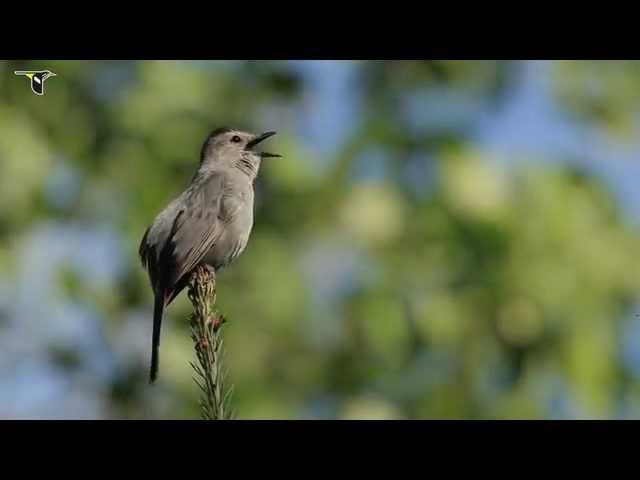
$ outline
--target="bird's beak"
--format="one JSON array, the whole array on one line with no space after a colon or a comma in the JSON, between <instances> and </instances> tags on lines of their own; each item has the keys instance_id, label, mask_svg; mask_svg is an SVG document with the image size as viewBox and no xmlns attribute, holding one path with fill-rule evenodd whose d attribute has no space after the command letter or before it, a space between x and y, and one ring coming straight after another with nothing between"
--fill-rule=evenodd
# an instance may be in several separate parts
<instances>
[{"instance_id":1,"label":"bird's beak","mask_svg":"<svg viewBox=\"0 0 640 480\"><path fill-rule=\"evenodd\" d=\"M268 138L276 134L275 130L274 131L266 132L257 136L247 143L246 148L249 149Z\"/></svg>"},{"instance_id":2,"label":"bird's beak","mask_svg":"<svg viewBox=\"0 0 640 480\"><path fill-rule=\"evenodd\" d=\"M260 134L247 143L246 148L247 150L250 149L261 142L272 136L277 133L274 131L271 131ZM257 152L262 158L277 157L282 157L279 155L266 152Z\"/></svg>"}]
</instances>

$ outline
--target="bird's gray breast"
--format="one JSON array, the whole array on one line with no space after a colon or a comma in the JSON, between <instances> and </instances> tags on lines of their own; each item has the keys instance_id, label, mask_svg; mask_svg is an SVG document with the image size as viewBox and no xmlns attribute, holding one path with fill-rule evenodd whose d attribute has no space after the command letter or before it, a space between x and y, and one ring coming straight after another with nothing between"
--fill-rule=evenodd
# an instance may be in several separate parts
<instances>
[{"instance_id":1,"label":"bird's gray breast","mask_svg":"<svg viewBox=\"0 0 640 480\"><path fill-rule=\"evenodd\" d=\"M221 233L213 246L205 256L204 261L217 270L229 264L242 253L246 246L253 226L254 193L251 183L242 181L234 181L230 179L225 185L219 217L221 224Z\"/></svg>"}]
</instances>

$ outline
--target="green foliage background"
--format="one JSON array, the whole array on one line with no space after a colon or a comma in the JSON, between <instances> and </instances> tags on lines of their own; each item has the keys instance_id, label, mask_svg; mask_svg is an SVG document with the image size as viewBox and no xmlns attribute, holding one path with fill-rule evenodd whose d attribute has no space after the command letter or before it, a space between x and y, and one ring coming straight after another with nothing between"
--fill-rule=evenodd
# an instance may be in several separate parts
<instances>
[{"instance_id":1,"label":"green foliage background","mask_svg":"<svg viewBox=\"0 0 640 480\"><path fill-rule=\"evenodd\" d=\"M263 166L259 181L255 230L245 254L219 277L218 307L230 320L224 331L230 379L234 384L234 407L240 418L602 418L637 416L640 395L637 372L625 356L625 342L632 333L639 284L639 233L610 190L593 174L542 158L500 159L473 140L474 114L450 117L447 93L462 98L468 105L499 109L518 70L513 62L355 62L361 121L347 132L346 140L327 154L312 149L296 132L299 117L314 118L314 111L300 113L309 85L288 62L49 61L0 63L0 336L20 338L25 346L0 353L0 371L13 381L0 382L0 417L198 418L197 393L188 362L193 356L187 321L190 306L183 294L169 310L162 334L160 384L151 388L146 381L151 330L152 296L136 254L142 233L155 214L190 181L204 136L223 124L254 131L279 130L269 149L284 156ZM573 122L588 125L625 149L636 146L640 72L637 62L553 62L551 79L554 102ZM83 231L108 232L118 249L106 262L115 273L105 280L97 280L102 263L59 264L45 294L22 276L30 236L45 224L71 232L68 241L87 249ZM55 340L60 311L33 306L44 301L80 307L82 325L94 325L99 347L84 338ZM21 365L38 360L63 382L50 402L34 400L42 376L17 375ZM47 82L45 97L34 96L13 70L50 69L59 75ZM433 99L430 123L417 129L405 113L413 94ZM360 175L373 151L382 159L382 175ZM7 401L14 388L21 391L27 406L20 410ZM92 363L98 353L111 359L106 373ZM26 313L11 308L18 296L34 308ZM29 273L38 276L39 263Z\"/></svg>"}]
</instances>

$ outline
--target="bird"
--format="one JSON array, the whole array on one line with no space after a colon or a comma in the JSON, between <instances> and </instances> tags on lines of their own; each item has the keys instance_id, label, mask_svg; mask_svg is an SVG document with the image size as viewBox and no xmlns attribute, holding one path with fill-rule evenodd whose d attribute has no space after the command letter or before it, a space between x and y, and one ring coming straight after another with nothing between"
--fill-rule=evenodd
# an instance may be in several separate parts
<instances>
[{"instance_id":1,"label":"bird","mask_svg":"<svg viewBox=\"0 0 640 480\"><path fill-rule=\"evenodd\" d=\"M151 363L149 374L149 383L153 384L158 376L160 335L164 311L187 285L192 273L201 264L213 270L214 275L232 262L244 251L253 227L254 217L254 184L263 159L281 155L254 150L258 144L275 135L276 131L254 134L228 127L221 127L212 131L201 146L199 165L187 188L167 205L155 218L144 234L139 247L139 255L143 266L147 271L154 297Z\"/></svg>"},{"instance_id":2,"label":"bird","mask_svg":"<svg viewBox=\"0 0 640 480\"><path fill-rule=\"evenodd\" d=\"M15 71L14 73L17 75L24 75L28 77L31 81L31 88L34 93L38 95L44 95L44 81L51 77L57 76L56 74L48 70L43 71Z\"/></svg>"}]
</instances>

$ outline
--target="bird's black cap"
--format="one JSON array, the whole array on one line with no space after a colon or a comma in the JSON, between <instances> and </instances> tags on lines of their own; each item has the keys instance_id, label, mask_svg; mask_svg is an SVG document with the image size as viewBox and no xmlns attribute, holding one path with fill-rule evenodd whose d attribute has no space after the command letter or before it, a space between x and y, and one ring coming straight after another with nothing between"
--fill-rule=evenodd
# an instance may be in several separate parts
<instances>
[{"instance_id":1,"label":"bird's black cap","mask_svg":"<svg viewBox=\"0 0 640 480\"><path fill-rule=\"evenodd\" d=\"M211 140L219 135L233 131L235 129L225 126L216 129L211 132L207 137L203 143L200 153L201 162L204 158L205 152L208 144Z\"/></svg>"},{"instance_id":2,"label":"bird's black cap","mask_svg":"<svg viewBox=\"0 0 640 480\"><path fill-rule=\"evenodd\" d=\"M224 126L216 129L210 133L209 138L213 138L219 135L233 131L234 129Z\"/></svg>"}]
</instances>

